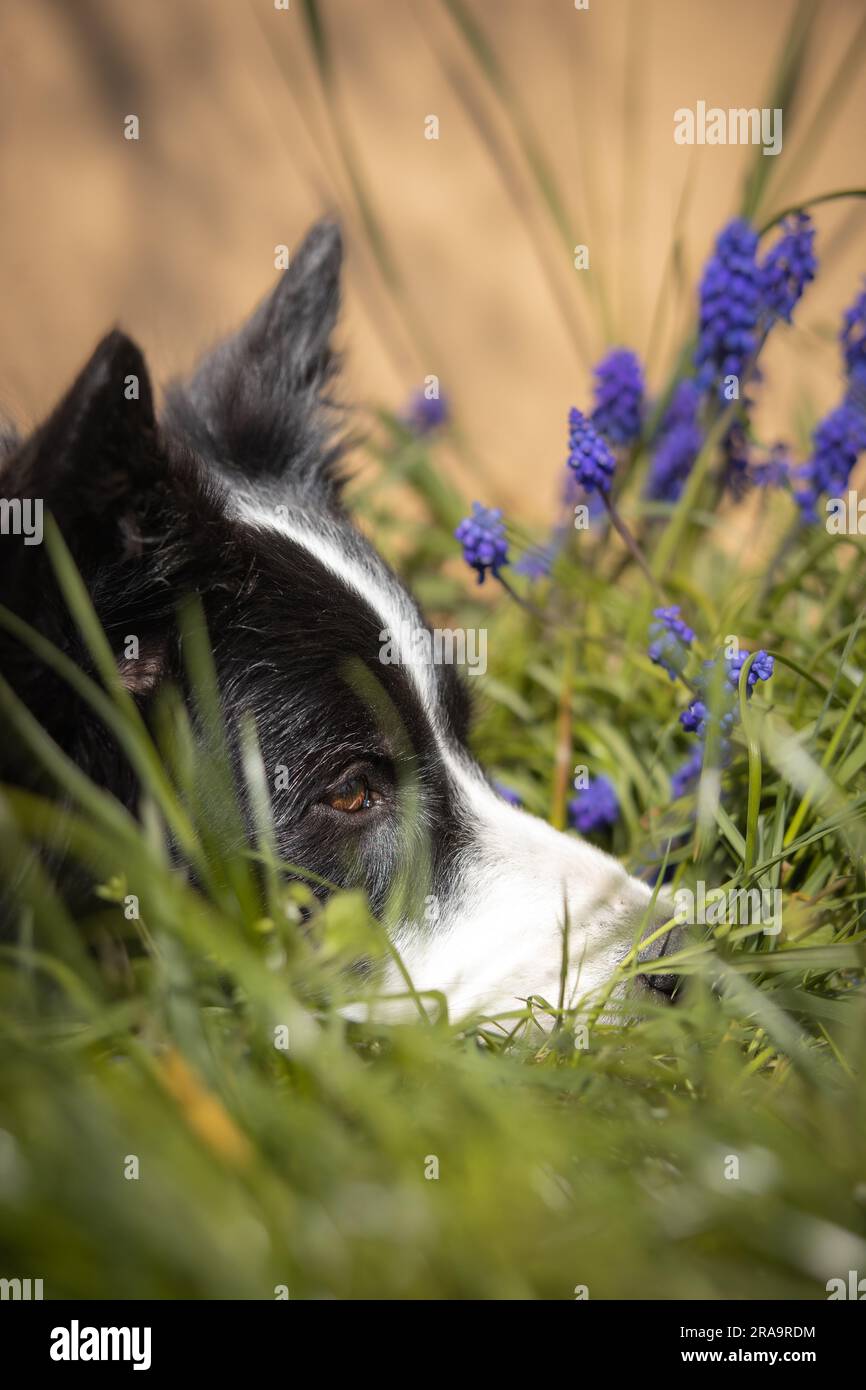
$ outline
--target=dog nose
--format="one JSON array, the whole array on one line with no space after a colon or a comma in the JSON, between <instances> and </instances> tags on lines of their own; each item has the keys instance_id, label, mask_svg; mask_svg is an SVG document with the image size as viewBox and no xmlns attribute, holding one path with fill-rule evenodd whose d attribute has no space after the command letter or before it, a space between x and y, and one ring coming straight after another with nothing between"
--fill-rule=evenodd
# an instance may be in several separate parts
<instances>
[{"instance_id":1,"label":"dog nose","mask_svg":"<svg viewBox=\"0 0 866 1390\"><path fill-rule=\"evenodd\" d=\"M648 973L642 976L649 987L672 1000L677 995L680 979L678 975L670 973Z\"/></svg>"},{"instance_id":2,"label":"dog nose","mask_svg":"<svg viewBox=\"0 0 866 1390\"><path fill-rule=\"evenodd\" d=\"M652 968L643 972L641 977L650 988L672 1000L678 993L682 977L674 973L664 971L662 967L665 957L675 954L684 944L685 936L682 926L674 926L668 932L651 943L646 951L638 956L638 964L646 964ZM670 921L673 911L665 913L655 927L650 928L647 935L651 937L665 921Z\"/></svg>"}]
</instances>

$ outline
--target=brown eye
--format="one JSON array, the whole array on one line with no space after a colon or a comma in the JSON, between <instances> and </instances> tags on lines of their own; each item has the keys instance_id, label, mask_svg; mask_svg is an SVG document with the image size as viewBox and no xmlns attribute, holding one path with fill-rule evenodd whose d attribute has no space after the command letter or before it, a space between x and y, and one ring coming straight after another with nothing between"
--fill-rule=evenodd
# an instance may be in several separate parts
<instances>
[{"instance_id":1,"label":"brown eye","mask_svg":"<svg viewBox=\"0 0 866 1390\"><path fill-rule=\"evenodd\" d=\"M326 804L334 809L345 813L352 814L368 809L373 803L373 798L367 781L362 775L351 778L335 792L326 798Z\"/></svg>"}]
</instances>

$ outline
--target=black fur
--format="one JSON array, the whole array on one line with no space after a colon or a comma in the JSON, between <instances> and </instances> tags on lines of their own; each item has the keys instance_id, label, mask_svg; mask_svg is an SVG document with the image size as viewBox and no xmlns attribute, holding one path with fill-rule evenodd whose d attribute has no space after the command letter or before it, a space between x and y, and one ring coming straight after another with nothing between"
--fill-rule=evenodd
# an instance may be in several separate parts
<instances>
[{"instance_id":1,"label":"black fur","mask_svg":"<svg viewBox=\"0 0 866 1390\"><path fill-rule=\"evenodd\" d=\"M207 356L188 384L171 387L162 419L157 421L147 369L140 350L120 331L106 336L52 415L25 443L12 445L0 467L0 495L44 499L75 558L121 670L147 718L165 681L185 689L185 665L176 612L188 593L200 597L210 635L231 745L237 752L241 718L253 714L271 786L279 854L336 883L364 885L379 908L398 868L418 854L418 836L429 842L432 882L445 874L466 839L441 763L427 712L403 669L379 663L381 617L374 607L302 547L275 531L239 522L232 499L246 489L339 527L349 551L365 546L341 511L334 426L338 417L328 395L335 363L329 342L339 302L340 236L335 226L314 228L274 290L242 330ZM61 748L88 774L135 810L139 791L125 758L94 714L16 639L0 629L0 672ZM56 583L44 546L25 547L19 537L0 536L0 600L88 671L92 665ZM327 806L326 797L354 771L364 773L381 798L370 810L351 816ZM466 737L467 697L452 668L439 668L442 716L457 741ZM0 755L3 779L44 788L46 781L21 751L7 744ZM401 803L411 785L417 816L408 828ZM127 635L140 638L139 662L124 661ZM366 672L385 699L376 701L359 673ZM288 786L275 786L275 769L286 766Z\"/></svg>"},{"instance_id":2,"label":"black fur","mask_svg":"<svg viewBox=\"0 0 866 1390\"><path fill-rule=\"evenodd\" d=\"M217 346L202 362L189 385L169 391L165 421L167 430L186 440L197 453L254 482L277 480L281 485L290 482L296 502L322 506L334 503L339 482L336 466L340 450L332 441L333 408L324 395L337 367L330 340L339 310L339 285L342 248L339 228L325 222L312 230L274 290L237 334Z\"/></svg>"}]
</instances>

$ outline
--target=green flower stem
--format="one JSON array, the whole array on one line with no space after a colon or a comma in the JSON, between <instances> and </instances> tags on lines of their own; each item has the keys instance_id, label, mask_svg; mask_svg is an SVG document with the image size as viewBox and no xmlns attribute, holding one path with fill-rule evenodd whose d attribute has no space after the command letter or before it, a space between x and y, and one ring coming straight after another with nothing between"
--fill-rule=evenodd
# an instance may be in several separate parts
<instances>
[{"instance_id":1,"label":"green flower stem","mask_svg":"<svg viewBox=\"0 0 866 1390\"><path fill-rule=\"evenodd\" d=\"M607 493L602 493L602 498L613 525L629 550L632 557L643 573L651 587L662 600L664 596L660 583L651 570L633 535L620 515L615 505Z\"/></svg>"}]
</instances>

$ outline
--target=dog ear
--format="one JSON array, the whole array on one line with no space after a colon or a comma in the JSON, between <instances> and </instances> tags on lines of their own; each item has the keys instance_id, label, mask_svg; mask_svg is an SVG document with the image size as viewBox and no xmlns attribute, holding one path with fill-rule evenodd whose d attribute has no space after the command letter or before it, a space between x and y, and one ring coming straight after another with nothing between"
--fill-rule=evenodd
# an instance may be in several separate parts
<instances>
[{"instance_id":1,"label":"dog ear","mask_svg":"<svg viewBox=\"0 0 866 1390\"><path fill-rule=\"evenodd\" d=\"M27 529L0 537L0 601L88 671L92 662L56 579L43 540L45 515L54 516L117 655L121 676L130 689L147 696L157 685L163 668L168 620L159 606L170 608L172 595L155 552L164 545L176 504L168 482L168 461L160 446L148 371L140 349L121 332L113 332L103 339L51 415L24 442L14 443L2 464L2 489L9 518L27 517ZM0 666L7 681L61 746L92 766L107 753L105 731L83 702L16 637L0 630ZM130 645L128 634L135 636L136 664L123 658ZM28 779L28 763L15 774Z\"/></svg>"},{"instance_id":2,"label":"dog ear","mask_svg":"<svg viewBox=\"0 0 866 1390\"><path fill-rule=\"evenodd\" d=\"M219 345L202 361L189 384L170 390L165 424L181 433L200 454L251 480L287 479L297 494L325 494L333 498L338 484L334 469L339 450L333 445L333 409L325 395L336 364L330 342L339 309L342 239L337 225L320 221L309 233L271 293L237 333Z\"/></svg>"},{"instance_id":3,"label":"dog ear","mask_svg":"<svg viewBox=\"0 0 866 1390\"><path fill-rule=\"evenodd\" d=\"M55 516L80 566L87 571L89 551L96 551L104 561L128 543L138 495L154 485L154 472L159 455L152 392L146 365L139 347L118 330L103 338L69 390L45 422L20 447L12 450L3 471L5 496L27 499Z\"/></svg>"}]
</instances>

